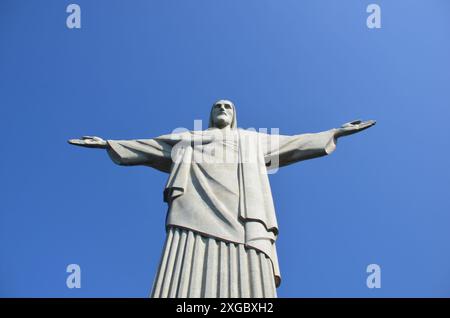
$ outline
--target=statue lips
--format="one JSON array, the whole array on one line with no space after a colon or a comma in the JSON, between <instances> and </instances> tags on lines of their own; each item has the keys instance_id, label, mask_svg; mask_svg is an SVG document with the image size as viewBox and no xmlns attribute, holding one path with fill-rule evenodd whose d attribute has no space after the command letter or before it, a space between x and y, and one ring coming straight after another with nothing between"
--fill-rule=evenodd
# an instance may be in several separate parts
<instances>
[{"instance_id":1,"label":"statue lips","mask_svg":"<svg viewBox=\"0 0 450 318\"><path fill-rule=\"evenodd\" d=\"M217 117L224 116L228 117L228 115L226 111L220 111L217 116Z\"/></svg>"}]
</instances>

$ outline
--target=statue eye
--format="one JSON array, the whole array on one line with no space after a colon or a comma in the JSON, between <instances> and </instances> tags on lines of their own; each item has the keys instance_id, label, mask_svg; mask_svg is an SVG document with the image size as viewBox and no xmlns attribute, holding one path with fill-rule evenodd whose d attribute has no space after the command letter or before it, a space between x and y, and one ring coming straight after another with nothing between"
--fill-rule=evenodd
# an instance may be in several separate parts
<instances>
[{"instance_id":1,"label":"statue eye","mask_svg":"<svg viewBox=\"0 0 450 318\"><path fill-rule=\"evenodd\" d=\"M226 104L224 105L226 109L231 109L231 105L230 104Z\"/></svg>"}]
</instances>

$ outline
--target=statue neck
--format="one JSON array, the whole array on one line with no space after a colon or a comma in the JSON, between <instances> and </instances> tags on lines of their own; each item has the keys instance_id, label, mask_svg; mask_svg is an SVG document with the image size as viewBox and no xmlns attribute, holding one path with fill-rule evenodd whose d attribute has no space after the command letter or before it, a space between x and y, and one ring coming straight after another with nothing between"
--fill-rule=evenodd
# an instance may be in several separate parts
<instances>
[{"instance_id":1,"label":"statue neck","mask_svg":"<svg viewBox=\"0 0 450 318\"><path fill-rule=\"evenodd\" d=\"M228 131L231 130L231 126L229 125L225 125L227 126L221 127L215 126L212 128L220 130L226 132L224 131Z\"/></svg>"}]
</instances>

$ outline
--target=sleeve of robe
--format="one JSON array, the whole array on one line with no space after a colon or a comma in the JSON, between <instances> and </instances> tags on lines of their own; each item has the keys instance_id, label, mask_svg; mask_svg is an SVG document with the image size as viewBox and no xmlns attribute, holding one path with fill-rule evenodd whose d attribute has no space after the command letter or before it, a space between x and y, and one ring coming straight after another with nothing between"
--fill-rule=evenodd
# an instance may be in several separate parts
<instances>
[{"instance_id":1,"label":"sleeve of robe","mask_svg":"<svg viewBox=\"0 0 450 318\"><path fill-rule=\"evenodd\" d=\"M109 146L107 150L110 157L115 163L124 166L143 165L151 167L164 172L169 173L172 165L172 160L171 155L173 146L176 142L175 138L171 135L166 135L151 139L127 140L107 140Z\"/></svg>"},{"instance_id":2,"label":"sleeve of robe","mask_svg":"<svg viewBox=\"0 0 450 318\"><path fill-rule=\"evenodd\" d=\"M281 167L300 161L324 156L332 153L336 147L336 140L334 136L335 129L324 131L325 132L303 134L291 136L281 135L273 135L261 134L260 144L263 150L265 162L269 169Z\"/></svg>"}]
</instances>

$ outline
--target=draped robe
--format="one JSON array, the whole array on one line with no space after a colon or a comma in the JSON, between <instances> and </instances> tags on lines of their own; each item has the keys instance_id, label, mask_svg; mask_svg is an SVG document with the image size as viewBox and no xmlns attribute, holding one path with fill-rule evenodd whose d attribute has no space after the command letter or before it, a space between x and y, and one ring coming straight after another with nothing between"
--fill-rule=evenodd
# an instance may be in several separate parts
<instances>
[{"instance_id":1,"label":"draped robe","mask_svg":"<svg viewBox=\"0 0 450 318\"><path fill-rule=\"evenodd\" d=\"M166 222L168 236L159 271L153 289L153 296L158 297L240 297L275 297L275 291L270 291L271 286L279 286L281 280L275 244L278 233L278 227L267 173L268 169L276 169L299 161L327 155L334 151L336 144L333 130L318 133L289 136L265 134L249 130L233 129L226 133L216 128L202 131L195 131L166 135L151 139L127 140L108 140L108 152L112 160L119 165L143 165L155 168L169 174L163 197L169 206ZM213 254L220 261L211 275L211 264L204 262L205 269L196 269L203 274L195 273L195 256L192 251L186 252L189 244L201 244L198 237L214 239L214 248L200 254L206 259ZM246 283L241 276L233 284L233 270L243 265L243 256L248 259L249 273L245 275ZM256 286L252 280L258 279L273 280ZM223 266L229 267L230 277L223 278ZM237 265L230 264L234 252ZM191 253L192 261L178 259L185 258ZM183 279L186 270L190 271L189 277ZM257 278L253 278L255 271L260 271ZM269 268L264 264L264 259L268 260ZM226 255L226 262L219 257ZM259 269L252 268L256 262ZM196 276L200 282L195 284ZM176 249L180 255L171 250ZM239 288L240 292L232 293Z\"/></svg>"}]
</instances>

